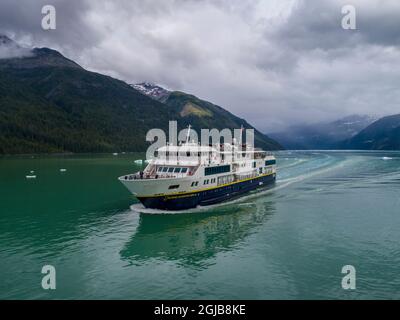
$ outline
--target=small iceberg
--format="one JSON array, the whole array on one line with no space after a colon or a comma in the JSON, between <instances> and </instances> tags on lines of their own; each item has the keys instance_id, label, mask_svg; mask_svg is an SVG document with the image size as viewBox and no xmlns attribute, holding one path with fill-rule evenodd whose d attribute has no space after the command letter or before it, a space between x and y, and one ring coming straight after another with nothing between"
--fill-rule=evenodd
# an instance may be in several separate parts
<instances>
[{"instance_id":1,"label":"small iceberg","mask_svg":"<svg viewBox=\"0 0 400 320\"><path fill-rule=\"evenodd\" d=\"M391 160L394 158L388 157L384 156L386 157L382 157L382 160Z\"/></svg>"},{"instance_id":2,"label":"small iceberg","mask_svg":"<svg viewBox=\"0 0 400 320\"><path fill-rule=\"evenodd\" d=\"M114 156L118 156L118 153L113 153Z\"/></svg>"},{"instance_id":3,"label":"small iceberg","mask_svg":"<svg viewBox=\"0 0 400 320\"><path fill-rule=\"evenodd\" d=\"M60 172L66 172L68 170L63 168L62 168L61 167Z\"/></svg>"},{"instance_id":4,"label":"small iceberg","mask_svg":"<svg viewBox=\"0 0 400 320\"><path fill-rule=\"evenodd\" d=\"M140 160L135 160L134 163L137 164L142 164L143 162L143 160L142 160L138 159Z\"/></svg>"},{"instance_id":5,"label":"small iceberg","mask_svg":"<svg viewBox=\"0 0 400 320\"><path fill-rule=\"evenodd\" d=\"M36 178L36 174L35 176L33 169L28 176L27 174L26 177L28 179L35 179Z\"/></svg>"}]
</instances>

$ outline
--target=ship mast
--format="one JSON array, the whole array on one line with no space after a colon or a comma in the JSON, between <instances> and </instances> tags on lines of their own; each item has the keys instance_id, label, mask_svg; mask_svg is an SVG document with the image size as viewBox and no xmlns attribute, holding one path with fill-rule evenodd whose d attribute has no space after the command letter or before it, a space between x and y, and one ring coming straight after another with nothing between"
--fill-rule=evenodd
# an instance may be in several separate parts
<instances>
[{"instance_id":1,"label":"ship mast","mask_svg":"<svg viewBox=\"0 0 400 320\"><path fill-rule=\"evenodd\" d=\"M188 128L186 140L187 145L189 143L190 135L191 126L189 123Z\"/></svg>"}]
</instances>

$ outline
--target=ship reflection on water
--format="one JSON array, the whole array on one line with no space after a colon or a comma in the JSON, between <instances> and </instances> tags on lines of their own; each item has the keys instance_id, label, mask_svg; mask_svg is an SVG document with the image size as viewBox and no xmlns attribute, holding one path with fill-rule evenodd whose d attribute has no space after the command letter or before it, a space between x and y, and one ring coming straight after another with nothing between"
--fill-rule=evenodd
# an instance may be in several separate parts
<instances>
[{"instance_id":1,"label":"ship reflection on water","mask_svg":"<svg viewBox=\"0 0 400 320\"><path fill-rule=\"evenodd\" d=\"M135 233L120 252L121 258L132 264L142 264L144 260L157 259L165 261L174 261L187 266L202 267L207 259L214 257L219 252L232 250L251 234L275 212L273 201L263 201L231 205L208 212L181 214L157 215L141 214L138 227Z\"/></svg>"}]
</instances>

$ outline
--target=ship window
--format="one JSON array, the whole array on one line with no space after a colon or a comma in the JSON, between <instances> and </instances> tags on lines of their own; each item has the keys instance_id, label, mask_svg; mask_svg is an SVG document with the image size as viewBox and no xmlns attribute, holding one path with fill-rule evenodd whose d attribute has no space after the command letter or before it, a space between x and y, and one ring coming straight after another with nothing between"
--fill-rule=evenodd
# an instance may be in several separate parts
<instances>
[{"instance_id":1,"label":"ship window","mask_svg":"<svg viewBox=\"0 0 400 320\"><path fill-rule=\"evenodd\" d=\"M188 168L182 168L181 173L186 173Z\"/></svg>"},{"instance_id":2,"label":"ship window","mask_svg":"<svg viewBox=\"0 0 400 320\"><path fill-rule=\"evenodd\" d=\"M274 165L276 164L276 160L269 160L265 161L265 166Z\"/></svg>"},{"instance_id":3,"label":"ship window","mask_svg":"<svg viewBox=\"0 0 400 320\"><path fill-rule=\"evenodd\" d=\"M259 173L262 174L263 169L260 167L259 169Z\"/></svg>"},{"instance_id":4,"label":"ship window","mask_svg":"<svg viewBox=\"0 0 400 320\"><path fill-rule=\"evenodd\" d=\"M209 167L205 168L205 174L206 176L211 175L223 173L229 172L230 170L230 165L222 165L224 166Z\"/></svg>"},{"instance_id":5,"label":"ship window","mask_svg":"<svg viewBox=\"0 0 400 320\"><path fill-rule=\"evenodd\" d=\"M256 168L256 162L254 160L253 164L253 168Z\"/></svg>"},{"instance_id":6,"label":"ship window","mask_svg":"<svg viewBox=\"0 0 400 320\"><path fill-rule=\"evenodd\" d=\"M172 168L171 166L168 170L169 173L172 173L174 170L173 166Z\"/></svg>"},{"instance_id":7,"label":"ship window","mask_svg":"<svg viewBox=\"0 0 400 320\"><path fill-rule=\"evenodd\" d=\"M163 171L161 172L167 172L168 171L168 167L163 167Z\"/></svg>"},{"instance_id":8,"label":"ship window","mask_svg":"<svg viewBox=\"0 0 400 320\"><path fill-rule=\"evenodd\" d=\"M164 167L159 167L158 170L158 172L161 172L163 168Z\"/></svg>"},{"instance_id":9,"label":"ship window","mask_svg":"<svg viewBox=\"0 0 400 320\"><path fill-rule=\"evenodd\" d=\"M174 173L179 173L181 170L181 168L177 167L179 168L175 168Z\"/></svg>"},{"instance_id":10,"label":"ship window","mask_svg":"<svg viewBox=\"0 0 400 320\"><path fill-rule=\"evenodd\" d=\"M179 185L173 185L169 186L169 189L178 189L179 187Z\"/></svg>"}]
</instances>

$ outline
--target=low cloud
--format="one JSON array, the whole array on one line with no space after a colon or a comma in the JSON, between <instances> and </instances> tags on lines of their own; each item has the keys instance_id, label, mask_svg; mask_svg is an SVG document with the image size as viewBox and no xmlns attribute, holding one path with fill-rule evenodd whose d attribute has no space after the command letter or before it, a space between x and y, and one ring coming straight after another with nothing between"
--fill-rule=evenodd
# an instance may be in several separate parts
<instances>
[{"instance_id":1,"label":"low cloud","mask_svg":"<svg viewBox=\"0 0 400 320\"><path fill-rule=\"evenodd\" d=\"M0 47L0 59L20 58L24 57L28 57L33 55L31 50L26 49L22 48L8 47Z\"/></svg>"},{"instance_id":2,"label":"low cloud","mask_svg":"<svg viewBox=\"0 0 400 320\"><path fill-rule=\"evenodd\" d=\"M0 35L0 59L20 58L24 57L28 57L33 55L33 53L31 49L21 47L7 37L3 35Z\"/></svg>"},{"instance_id":3,"label":"low cloud","mask_svg":"<svg viewBox=\"0 0 400 320\"><path fill-rule=\"evenodd\" d=\"M47 1L19 1L3 0L0 4L0 28L18 40L32 45L54 47L87 68L114 76L131 83L149 81L171 88L189 92L220 105L234 113L247 119L263 132L276 131L294 124L334 119L354 113L380 115L397 113L400 100L398 88L400 79L400 2L393 0L348 1L334 0L319 1L315 0L215 0L128 0L111 1L107 0L52 1L57 10L57 30L45 31L40 28L41 8ZM341 7L346 4L355 5L357 15L357 30L344 30L341 26Z\"/></svg>"}]
</instances>

